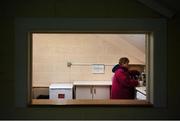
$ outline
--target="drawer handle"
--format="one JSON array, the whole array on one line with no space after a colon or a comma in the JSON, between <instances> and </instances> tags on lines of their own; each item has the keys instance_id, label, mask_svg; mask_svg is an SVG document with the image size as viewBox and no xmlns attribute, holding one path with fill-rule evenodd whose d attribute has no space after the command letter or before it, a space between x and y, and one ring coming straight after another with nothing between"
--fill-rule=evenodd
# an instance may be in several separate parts
<instances>
[{"instance_id":1,"label":"drawer handle","mask_svg":"<svg viewBox=\"0 0 180 121\"><path fill-rule=\"evenodd\" d=\"M96 89L94 87L94 94L96 94Z\"/></svg>"},{"instance_id":2,"label":"drawer handle","mask_svg":"<svg viewBox=\"0 0 180 121\"><path fill-rule=\"evenodd\" d=\"M90 89L90 93L92 94L93 93L93 89L91 87Z\"/></svg>"}]
</instances>

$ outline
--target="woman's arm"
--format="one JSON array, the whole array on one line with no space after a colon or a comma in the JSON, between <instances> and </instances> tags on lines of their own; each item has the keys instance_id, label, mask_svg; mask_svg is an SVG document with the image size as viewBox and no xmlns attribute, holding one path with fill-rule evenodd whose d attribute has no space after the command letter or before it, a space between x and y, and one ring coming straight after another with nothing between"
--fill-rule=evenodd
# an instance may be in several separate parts
<instances>
[{"instance_id":1,"label":"woman's arm","mask_svg":"<svg viewBox=\"0 0 180 121\"><path fill-rule=\"evenodd\" d=\"M135 87L140 83L136 80L132 79L130 79L128 74L125 74L127 73L122 71L124 70L118 69L115 73L115 75L118 80L123 86L130 87Z\"/></svg>"}]
</instances>

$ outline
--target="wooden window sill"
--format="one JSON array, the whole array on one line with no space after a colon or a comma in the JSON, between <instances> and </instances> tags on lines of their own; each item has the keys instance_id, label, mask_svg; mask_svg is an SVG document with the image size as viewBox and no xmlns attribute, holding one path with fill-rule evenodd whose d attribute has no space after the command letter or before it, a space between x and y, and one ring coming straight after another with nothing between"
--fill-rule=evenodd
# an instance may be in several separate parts
<instances>
[{"instance_id":1,"label":"wooden window sill","mask_svg":"<svg viewBox=\"0 0 180 121\"><path fill-rule=\"evenodd\" d=\"M116 99L111 100L105 99L80 99L68 100L70 99L58 100L42 99L32 99L31 105L33 106L36 105L48 105L46 106L51 105L114 105L131 106L151 106L153 105L149 102L145 100L134 100L120 99L122 100Z\"/></svg>"}]
</instances>

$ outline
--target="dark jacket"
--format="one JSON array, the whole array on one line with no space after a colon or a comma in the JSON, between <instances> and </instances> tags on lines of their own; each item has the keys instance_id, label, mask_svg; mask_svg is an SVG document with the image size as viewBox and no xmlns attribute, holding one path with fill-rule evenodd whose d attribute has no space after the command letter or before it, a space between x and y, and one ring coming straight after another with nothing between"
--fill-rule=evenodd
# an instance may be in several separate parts
<instances>
[{"instance_id":1,"label":"dark jacket","mask_svg":"<svg viewBox=\"0 0 180 121\"><path fill-rule=\"evenodd\" d=\"M115 65L112 69L113 74L116 70L120 68L119 64Z\"/></svg>"}]
</instances>

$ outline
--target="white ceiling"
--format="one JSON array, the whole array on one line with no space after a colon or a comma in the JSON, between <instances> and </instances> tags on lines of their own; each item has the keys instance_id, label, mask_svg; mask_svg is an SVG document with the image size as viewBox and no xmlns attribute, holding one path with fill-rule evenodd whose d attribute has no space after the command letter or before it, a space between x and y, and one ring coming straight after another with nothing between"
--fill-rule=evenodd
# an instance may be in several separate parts
<instances>
[{"instance_id":1,"label":"white ceiling","mask_svg":"<svg viewBox=\"0 0 180 121\"><path fill-rule=\"evenodd\" d=\"M38 44L37 45L41 45L47 40L47 42L49 42L48 46L51 46L51 43L54 42L60 45L63 45L68 48L68 47L72 49L74 47L76 47L73 52L77 51L78 52L82 50L83 50L84 53L86 49L87 51L87 52L90 56L92 52L94 55L95 55L99 53L98 50L94 53L93 53L95 48L96 50L96 48L104 50L104 51L116 55L119 59L119 56L125 56L130 57L133 63L144 63L145 59L145 34L33 34L33 37L36 37L37 40L41 40L39 41L33 41L33 43L43 42ZM59 40L63 40L61 44ZM87 48L93 48L93 50L90 49L90 50ZM40 52L42 51L38 51L36 52ZM32 39L35 40L35 39L36 38ZM36 44L34 46L35 48Z\"/></svg>"}]
</instances>

